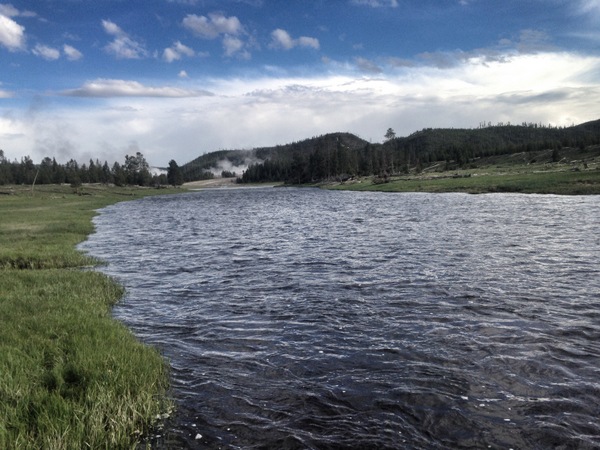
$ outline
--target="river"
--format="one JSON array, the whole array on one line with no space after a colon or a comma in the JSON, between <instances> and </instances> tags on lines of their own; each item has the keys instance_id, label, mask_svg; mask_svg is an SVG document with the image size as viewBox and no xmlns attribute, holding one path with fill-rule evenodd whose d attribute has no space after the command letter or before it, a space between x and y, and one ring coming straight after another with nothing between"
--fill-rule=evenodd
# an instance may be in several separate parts
<instances>
[{"instance_id":1,"label":"river","mask_svg":"<svg viewBox=\"0 0 600 450\"><path fill-rule=\"evenodd\" d=\"M218 189L142 199L106 207L95 219L96 231L80 248L108 262L101 270L119 280L128 291L113 313L144 341L159 348L172 367L172 393L178 410L153 442L154 448L307 449L599 448L600 437L600 197L503 194L402 194L337 192L314 189L274 188L266 189Z\"/></svg>"}]
</instances>

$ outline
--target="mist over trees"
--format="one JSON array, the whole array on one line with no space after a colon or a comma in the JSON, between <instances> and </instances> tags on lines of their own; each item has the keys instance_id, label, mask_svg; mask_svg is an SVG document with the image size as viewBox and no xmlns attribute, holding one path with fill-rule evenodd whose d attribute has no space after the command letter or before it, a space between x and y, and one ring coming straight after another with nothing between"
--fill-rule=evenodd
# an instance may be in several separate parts
<instances>
[{"instance_id":1,"label":"mist over trees","mask_svg":"<svg viewBox=\"0 0 600 450\"><path fill-rule=\"evenodd\" d=\"M552 161L558 161L561 148L569 147L582 149L588 146L600 144L600 120L569 127L561 127L532 123L524 123L520 125L481 123L477 129L424 129L405 137L398 137L391 127L383 134L384 144L374 144L364 141L358 144L356 135L351 140L346 133L336 133L311 139L290 147L286 153L272 152L262 162L251 165L238 180L240 183L281 181L292 184L334 180L340 181L357 176L375 176L384 179L393 174L420 172L424 167L441 163L445 169L462 168L479 158L501 155L552 150Z\"/></svg>"},{"instance_id":2,"label":"mist over trees","mask_svg":"<svg viewBox=\"0 0 600 450\"><path fill-rule=\"evenodd\" d=\"M169 184L177 186L185 182L214 178L216 172L223 177L236 177L239 183L264 182L283 182L294 184L333 180L341 181L356 176L375 176L385 180L389 175L420 171L438 164L446 169L465 167L479 158L520 153L526 154L550 149L552 162L559 161L562 148L582 148L600 144L600 119L571 127L555 127L538 123L511 124L482 122L475 129L423 129L405 137L397 137L393 127L382 133L384 143L370 143L350 133L332 133L287 144L246 150L223 150L207 153L181 166L171 159L165 173L158 175L151 173L148 163L142 154L126 155L123 162L108 163L90 159L87 163L80 163L72 159L64 164L58 164L55 158L46 157L38 165L27 156L10 162L5 156L4 150L0 150L0 184L33 184L68 183L75 187L85 183L102 183L119 185L159 186Z\"/></svg>"},{"instance_id":3,"label":"mist over trees","mask_svg":"<svg viewBox=\"0 0 600 450\"><path fill-rule=\"evenodd\" d=\"M115 162L111 165L106 161L102 162L90 159L88 163L80 163L72 159L64 164L58 164L55 158L45 157L39 164L35 164L31 158L27 156L18 161L9 161L5 156L4 150L0 150L0 185L13 184L60 184L67 183L76 188L85 183L91 183L114 184L118 186L135 185L140 186L179 185L183 183L181 175L174 169L172 180L168 180L168 174L153 175L147 162L142 153L138 152L134 155L126 155L123 164ZM174 165L178 167L176 161L171 161Z\"/></svg>"}]
</instances>

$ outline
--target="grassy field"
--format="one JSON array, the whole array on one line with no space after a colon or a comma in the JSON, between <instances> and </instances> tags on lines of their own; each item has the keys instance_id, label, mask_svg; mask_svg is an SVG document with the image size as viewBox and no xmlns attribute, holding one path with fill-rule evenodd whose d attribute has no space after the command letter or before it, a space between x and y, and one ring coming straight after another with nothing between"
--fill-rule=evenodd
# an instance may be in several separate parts
<instances>
[{"instance_id":1,"label":"grassy field","mask_svg":"<svg viewBox=\"0 0 600 450\"><path fill-rule=\"evenodd\" d=\"M167 193L173 190L87 186L74 191L68 186L41 186L34 189L0 186L0 449L35 449L134 448L140 439L172 407L166 395L168 387L168 365L156 350L140 343L127 328L111 317L111 307L123 294L122 288L102 273L80 269L97 262L75 250L75 246L94 230L91 220L97 209L116 202L150 195Z\"/></svg>"},{"instance_id":2,"label":"grassy field","mask_svg":"<svg viewBox=\"0 0 600 450\"><path fill-rule=\"evenodd\" d=\"M551 151L505 155L477 160L461 168L453 167L444 163L435 164L418 173L407 174L392 176L385 179L371 177L351 180L343 183L324 184L324 188L363 191L406 192L455 192L478 193L509 192L572 195L600 195L600 147L595 146L585 150L567 149L562 150L562 160L554 162L551 159Z\"/></svg>"}]
</instances>

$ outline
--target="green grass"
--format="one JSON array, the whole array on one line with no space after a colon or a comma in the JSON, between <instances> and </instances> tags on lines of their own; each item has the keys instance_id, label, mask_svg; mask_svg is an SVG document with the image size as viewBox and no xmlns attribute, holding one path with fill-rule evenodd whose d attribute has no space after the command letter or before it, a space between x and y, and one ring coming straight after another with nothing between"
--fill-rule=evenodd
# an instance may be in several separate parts
<instances>
[{"instance_id":1,"label":"green grass","mask_svg":"<svg viewBox=\"0 0 600 450\"><path fill-rule=\"evenodd\" d=\"M600 195L600 147L594 146L585 150L573 149L564 149L560 152L565 156L561 162L551 162L551 151L495 156L474 161L468 168L460 168L444 169L445 163L439 163L422 172L390 177L386 182L369 177L344 183L326 184L323 188L364 191L407 192L455 192L478 193L509 192L572 195Z\"/></svg>"},{"instance_id":2,"label":"green grass","mask_svg":"<svg viewBox=\"0 0 600 450\"><path fill-rule=\"evenodd\" d=\"M551 172L508 174L485 174L466 177L439 176L435 177L412 177L392 178L390 182L377 184L370 179L365 179L358 183L339 184L327 187L331 189L338 189L362 191L403 192L455 192L478 193L508 192L550 194L575 195L600 195L600 171L590 171L588 172Z\"/></svg>"},{"instance_id":3,"label":"green grass","mask_svg":"<svg viewBox=\"0 0 600 450\"><path fill-rule=\"evenodd\" d=\"M123 289L109 278L97 272L78 269L96 262L77 251L74 246L94 230L90 221L97 209L120 200L173 191L87 187L75 194L69 187L37 187L34 193L16 188L0 188L0 201L0 449L93 449L134 448L140 440L172 406L166 395L168 387L168 366L156 349L141 344L126 327L111 317L111 307L122 295Z\"/></svg>"}]
</instances>

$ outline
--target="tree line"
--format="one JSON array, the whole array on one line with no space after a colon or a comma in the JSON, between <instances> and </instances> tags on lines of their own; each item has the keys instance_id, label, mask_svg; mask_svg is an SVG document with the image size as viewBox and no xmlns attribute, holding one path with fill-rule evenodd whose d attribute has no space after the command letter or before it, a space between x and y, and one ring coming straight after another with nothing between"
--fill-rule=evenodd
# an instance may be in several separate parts
<instances>
[{"instance_id":1,"label":"tree line","mask_svg":"<svg viewBox=\"0 0 600 450\"><path fill-rule=\"evenodd\" d=\"M89 163L79 163L73 159L64 164L58 163L55 158L45 157L38 165L27 155L19 160L10 161L5 156L4 151L0 149L0 185L15 184L60 184L67 183L74 187L78 187L84 183L92 183L113 184L118 186L135 185L142 186L181 185L184 181L182 172L175 160L171 160L167 169L167 173L158 174L152 174L149 166L143 154L137 151L135 155L126 155L123 164L115 162L110 166L106 160L103 164L98 160L89 159Z\"/></svg>"},{"instance_id":2,"label":"tree line","mask_svg":"<svg viewBox=\"0 0 600 450\"><path fill-rule=\"evenodd\" d=\"M326 180L342 180L356 176L374 176L384 178L393 174L407 173L411 171L420 172L424 167L437 163L443 163L446 168L464 167L479 158L500 155L533 152L543 150L553 150L553 158L557 158L559 149L566 147L583 149L588 146L600 144L600 120L576 126L562 128L532 124L512 125L501 124L475 129L425 129L399 139L391 127L384 135L385 143L373 144L365 142L361 145L349 145L343 135L337 134L306 141L303 147L291 147L287 154L271 153L268 159L250 166L238 179L239 183L284 181L291 184L316 182Z\"/></svg>"}]
</instances>

